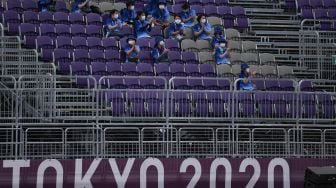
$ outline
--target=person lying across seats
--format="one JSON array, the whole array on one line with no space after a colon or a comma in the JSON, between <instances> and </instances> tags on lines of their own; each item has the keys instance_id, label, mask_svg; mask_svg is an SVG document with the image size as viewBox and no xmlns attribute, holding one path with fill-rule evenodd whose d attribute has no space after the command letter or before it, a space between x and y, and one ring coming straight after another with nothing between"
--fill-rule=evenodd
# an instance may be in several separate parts
<instances>
[{"instance_id":1,"label":"person lying across seats","mask_svg":"<svg viewBox=\"0 0 336 188\"><path fill-rule=\"evenodd\" d=\"M194 23L196 19L196 12L195 10L191 8L190 4L187 2L186 2L182 5L181 9L182 7L182 12L180 14L181 19L182 17L182 22L183 22L185 27L193 27L194 25Z\"/></svg>"},{"instance_id":2,"label":"person lying across seats","mask_svg":"<svg viewBox=\"0 0 336 188\"><path fill-rule=\"evenodd\" d=\"M170 15L165 2L159 2L158 4L158 8L153 12L152 16L154 20L154 25L157 26L164 27L162 28L168 27L169 23L169 21Z\"/></svg>"},{"instance_id":3,"label":"person lying across seats","mask_svg":"<svg viewBox=\"0 0 336 188\"><path fill-rule=\"evenodd\" d=\"M251 71L249 65L248 65L244 63L244 64L241 65L241 72L239 78L243 79L238 82L239 90L244 91L253 91L255 87L254 86L251 82L249 78L253 77L256 73L256 71Z\"/></svg>"},{"instance_id":4,"label":"person lying across seats","mask_svg":"<svg viewBox=\"0 0 336 188\"><path fill-rule=\"evenodd\" d=\"M118 37L122 37L120 33L121 27L122 29L122 24L120 19L119 18L119 11L115 9L113 9L110 14L110 18L106 20L104 25L105 31L105 36L108 37L116 36Z\"/></svg>"},{"instance_id":5,"label":"person lying across seats","mask_svg":"<svg viewBox=\"0 0 336 188\"><path fill-rule=\"evenodd\" d=\"M133 26L137 15L134 9L135 9L134 2L135 1L130 0L126 2L126 8L125 8L120 11L121 16L121 20L124 25L126 24L130 26L130 27L134 27Z\"/></svg>"},{"instance_id":6,"label":"person lying across seats","mask_svg":"<svg viewBox=\"0 0 336 188\"><path fill-rule=\"evenodd\" d=\"M199 23L195 25L193 29L194 31L194 35L197 39L206 40L210 40L212 39L211 35L212 27L211 29L211 24L207 22L206 16L205 14L200 14L197 18L197 22Z\"/></svg>"},{"instance_id":7,"label":"person lying across seats","mask_svg":"<svg viewBox=\"0 0 336 188\"><path fill-rule=\"evenodd\" d=\"M175 15L174 18L174 22L170 23L168 31L169 35L169 38L178 40L179 41L183 40L184 39L185 33L184 24L183 24L180 16L179 15Z\"/></svg>"},{"instance_id":8,"label":"person lying across seats","mask_svg":"<svg viewBox=\"0 0 336 188\"><path fill-rule=\"evenodd\" d=\"M164 39L161 37L157 37L155 40L155 45L151 53L151 54L153 58L153 63L160 63L164 62L169 63L168 55L169 49L165 48L165 46Z\"/></svg>"},{"instance_id":9,"label":"person lying across seats","mask_svg":"<svg viewBox=\"0 0 336 188\"><path fill-rule=\"evenodd\" d=\"M127 39L127 43L124 47L124 51L126 55L126 62L138 62L139 58L138 55L140 51L140 47L136 44L136 38L131 38L131 37Z\"/></svg>"}]
</instances>

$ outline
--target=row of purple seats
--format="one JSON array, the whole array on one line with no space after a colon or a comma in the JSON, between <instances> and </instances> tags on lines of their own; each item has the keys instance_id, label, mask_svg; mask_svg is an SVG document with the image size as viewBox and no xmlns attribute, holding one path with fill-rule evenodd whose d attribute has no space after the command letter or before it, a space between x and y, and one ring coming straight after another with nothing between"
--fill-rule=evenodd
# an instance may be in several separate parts
<instances>
[{"instance_id":1,"label":"row of purple seats","mask_svg":"<svg viewBox=\"0 0 336 188\"><path fill-rule=\"evenodd\" d=\"M228 16L230 15L234 17L246 17L246 13L244 8L240 6L234 6L232 7L224 5L222 6L211 5L207 4L208 5L193 5L192 8L193 9L195 10L196 14L204 14L208 16L214 16L219 17ZM169 11L170 12L174 14L178 14L182 12L182 9L180 4L176 4L176 5L169 6L167 7Z\"/></svg>"},{"instance_id":2,"label":"row of purple seats","mask_svg":"<svg viewBox=\"0 0 336 188\"><path fill-rule=\"evenodd\" d=\"M38 11L38 8L37 1L33 0L7 0L6 3L6 9L9 10L14 10L19 12L28 11ZM55 3L55 10L57 11L68 12L67 6L65 2L63 1L57 0Z\"/></svg>"},{"instance_id":3,"label":"row of purple seats","mask_svg":"<svg viewBox=\"0 0 336 188\"><path fill-rule=\"evenodd\" d=\"M89 64L85 62L74 62L70 63L62 62L59 68L60 72L64 74L81 75L98 75L102 76L109 75L124 76L122 75L135 76L160 76L168 78L168 79L174 76L207 77L217 77L216 71L214 66L210 64L174 64L168 64L160 63L153 66L151 64L143 63L126 63L106 62L108 63L100 62L93 62Z\"/></svg>"},{"instance_id":4,"label":"row of purple seats","mask_svg":"<svg viewBox=\"0 0 336 188\"><path fill-rule=\"evenodd\" d=\"M297 0L297 8L300 10L306 8L314 8L312 9L319 8L326 8L324 9L332 8L336 8L336 1L334 0Z\"/></svg>"},{"instance_id":5,"label":"row of purple seats","mask_svg":"<svg viewBox=\"0 0 336 188\"><path fill-rule=\"evenodd\" d=\"M185 78L177 77L179 78L174 78L171 83L172 85L170 86L174 89L185 90L231 90L231 85L230 80L221 78L208 79L210 78L201 79L190 77Z\"/></svg>"},{"instance_id":6,"label":"row of purple seats","mask_svg":"<svg viewBox=\"0 0 336 188\"><path fill-rule=\"evenodd\" d=\"M336 8L330 9L316 8L318 9L304 8L301 11L301 16L305 19L325 20L331 20L329 21L320 21L320 29L323 30L336 30Z\"/></svg>"},{"instance_id":7,"label":"row of purple seats","mask_svg":"<svg viewBox=\"0 0 336 188\"><path fill-rule=\"evenodd\" d=\"M255 90L264 91L295 91L295 87L294 82L293 80L280 79L282 80L264 79L266 80L253 80L252 82L255 86Z\"/></svg>"},{"instance_id":8,"label":"row of purple seats","mask_svg":"<svg viewBox=\"0 0 336 188\"><path fill-rule=\"evenodd\" d=\"M222 5L226 5L230 2L227 0L187 0L187 2L188 2L192 5L215 5L219 6ZM185 0L173 0L173 4L182 4L186 2Z\"/></svg>"},{"instance_id":9,"label":"row of purple seats","mask_svg":"<svg viewBox=\"0 0 336 188\"><path fill-rule=\"evenodd\" d=\"M316 95L313 93L309 94L281 93L275 93L271 92L267 93L258 93L240 92L236 93L224 92L203 92L173 91L169 93L167 101L165 93L160 91L132 90L121 91L119 90L113 90L105 92L105 100L111 107L111 115L126 116L147 117L155 115L163 115L168 104L169 116L173 117L230 117L232 105L234 110L234 117L238 119L265 118L286 119L302 118L313 119L317 118L326 119L330 119L335 117L335 104L331 95L327 94L320 94ZM149 106L159 108L153 108L156 113L147 114ZM154 101L149 99L156 99Z\"/></svg>"}]
</instances>

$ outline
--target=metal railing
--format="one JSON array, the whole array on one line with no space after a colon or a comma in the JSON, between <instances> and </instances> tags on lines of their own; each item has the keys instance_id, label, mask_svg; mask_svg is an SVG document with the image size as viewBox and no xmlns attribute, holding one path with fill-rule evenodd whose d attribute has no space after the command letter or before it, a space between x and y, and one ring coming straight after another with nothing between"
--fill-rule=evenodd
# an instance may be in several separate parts
<instances>
[{"instance_id":1,"label":"metal railing","mask_svg":"<svg viewBox=\"0 0 336 188\"><path fill-rule=\"evenodd\" d=\"M55 75L56 73L56 68L54 64L52 63L29 62L28 62L4 62L0 64L1 75L10 75L16 77L14 78L19 78L20 76L27 75L41 75L50 74Z\"/></svg>"}]
</instances>

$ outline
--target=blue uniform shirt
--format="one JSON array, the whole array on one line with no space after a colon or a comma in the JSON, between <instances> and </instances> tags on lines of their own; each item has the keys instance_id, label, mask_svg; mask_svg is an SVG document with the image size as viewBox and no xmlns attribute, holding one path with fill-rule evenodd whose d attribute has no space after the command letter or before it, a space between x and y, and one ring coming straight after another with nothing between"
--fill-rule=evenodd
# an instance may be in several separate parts
<instances>
[{"instance_id":1,"label":"blue uniform shirt","mask_svg":"<svg viewBox=\"0 0 336 188\"><path fill-rule=\"evenodd\" d=\"M107 32L112 32L116 33L120 32L121 26L122 28L122 24L120 20L121 19L114 19L110 18L105 21L106 29ZM108 26L114 26L117 25L119 26L117 27L112 30L109 29Z\"/></svg>"},{"instance_id":2,"label":"blue uniform shirt","mask_svg":"<svg viewBox=\"0 0 336 188\"><path fill-rule=\"evenodd\" d=\"M182 11L180 14L180 16L182 19L186 19L193 16L196 16L196 11L193 9L191 9L187 12ZM194 20L192 19L186 22L184 22L184 26L187 27L192 27L194 24Z\"/></svg>"},{"instance_id":3,"label":"blue uniform shirt","mask_svg":"<svg viewBox=\"0 0 336 188\"><path fill-rule=\"evenodd\" d=\"M128 58L138 58L138 54L137 51L140 51L140 47L137 45L135 46L136 50L132 51L128 56L126 53L126 62L128 62ZM124 48L124 51L125 53L131 49L131 46L128 44L126 44Z\"/></svg>"},{"instance_id":4,"label":"blue uniform shirt","mask_svg":"<svg viewBox=\"0 0 336 188\"><path fill-rule=\"evenodd\" d=\"M175 39L175 36L171 33L178 31L182 28L183 28L183 34L184 32L184 27L183 23L177 24L173 22L173 23L170 24L168 29L169 37Z\"/></svg>"},{"instance_id":5,"label":"blue uniform shirt","mask_svg":"<svg viewBox=\"0 0 336 188\"><path fill-rule=\"evenodd\" d=\"M51 1L49 0L39 0L38 3L39 7L39 11L44 12L48 11L48 7L51 3Z\"/></svg>"},{"instance_id":6,"label":"blue uniform shirt","mask_svg":"<svg viewBox=\"0 0 336 188\"><path fill-rule=\"evenodd\" d=\"M154 47L156 48L153 48L152 52L151 50L151 55L153 59L153 63L157 63L158 58L162 55L164 48L160 49L158 47Z\"/></svg>"},{"instance_id":7,"label":"blue uniform shirt","mask_svg":"<svg viewBox=\"0 0 336 188\"><path fill-rule=\"evenodd\" d=\"M218 37L214 36L213 37L211 42L211 46L214 48L216 44L218 44L222 41L226 41L225 37L221 35L221 36Z\"/></svg>"},{"instance_id":8,"label":"blue uniform shirt","mask_svg":"<svg viewBox=\"0 0 336 188\"><path fill-rule=\"evenodd\" d=\"M120 13L121 15L121 21L123 22L127 22L134 21L136 17L136 14L135 10L130 10L127 8L123 8L125 9L122 9Z\"/></svg>"},{"instance_id":9,"label":"blue uniform shirt","mask_svg":"<svg viewBox=\"0 0 336 188\"><path fill-rule=\"evenodd\" d=\"M146 5L146 10L147 14L152 15L156 10L158 6L158 4L160 0L150 0L148 3L147 7Z\"/></svg>"},{"instance_id":10,"label":"blue uniform shirt","mask_svg":"<svg viewBox=\"0 0 336 188\"><path fill-rule=\"evenodd\" d=\"M229 58L226 54L223 58L219 57L224 54L226 51L226 49L221 47L220 47L216 49L215 52L215 60L217 64L230 64L230 61L227 59Z\"/></svg>"},{"instance_id":11,"label":"blue uniform shirt","mask_svg":"<svg viewBox=\"0 0 336 188\"><path fill-rule=\"evenodd\" d=\"M80 4L86 1L84 0L74 0L74 2L72 6L72 12L80 12L80 8L77 6Z\"/></svg>"},{"instance_id":12,"label":"blue uniform shirt","mask_svg":"<svg viewBox=\"0 0 336 188\"><path fill-rule=\"evenodd\" d=\"M162 22L168 21L170 16L169 11L168 12L167 8L166 8L162 10L160 9L156 9L153 14L152 16L154 16L152 17Z\"/></svg>"},{"instance_id":13,"label":"blue uniform shirt","mask_svg":"<svg viewBox=\"0 0 336 188\"><path fill-rule=\"evenodd\" d=\"M148 22L147 20L142 21L140 20L136 20L135 23L135 32L137 36L137 38L148 37L150 37L149 33L151 29L151 27Z\"/></svg>"},{"instance_id":14,"label":"blue uniform shirt","mask_svg":"<svg viewBox=\"0 0 336 188\"><path fill-rule=\"evenodd\" d=\"M253 84L251 82L245 83L241 80L238 84L239 84L240 90L243 90L252 91L254 88ZM249 75L242 72L239 77L240 78L244 79L249 78Z\"/></svg>"},{"instance_id":15,"label":"blue uniform shirt","mask_svg":"<svg viewBox=\"0 0 336 188\"><path fill-rule=\"evenodd\" d=\"M204 40L211 39L211 36L204 31L198 36L198 39L202 39ZM195 31L193 32L198 32L200 31L202 27L201 24L196 24L193 29ZM205 29L208 29L206 30L211 31L211 29L212 29L210 24L208 22L206 23L205 24Z\"/></svg>"}]
</instances>

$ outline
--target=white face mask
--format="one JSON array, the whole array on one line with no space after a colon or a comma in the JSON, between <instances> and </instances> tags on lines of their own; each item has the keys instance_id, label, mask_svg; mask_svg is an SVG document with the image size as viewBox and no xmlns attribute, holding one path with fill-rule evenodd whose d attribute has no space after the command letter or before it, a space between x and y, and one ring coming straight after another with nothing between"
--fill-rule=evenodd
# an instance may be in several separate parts
<instances>
[{"instance_id":1,"label":"white face mask","mask_svg":"<svg viewBox=\"0 0 336 188\"><path fill-rule=\"evenodd\" d=\"M182 20L179 19L175 20L176 25L177 24L180 24L182 22L180 21Z\"/></svg>"},{"instance_id":2,"label":"white face mask","mask_svg":"<svg viewBox=\"0 0 336 188\"><path fill-rule=\"evenodd\" d=\"M202 23L206 23L206 19L201 19L201 21Z\"/></svg>"},{"instance_id":3,"label":"white face mask","mask_svg":"<svg viewBox=\"0 0 336 188\"><path fill-rule=\"evenodd\" d=\"M226 46L226 44L225 43L221 43L220 46L220 47L225 48Z\"/></svg>"},{"instance_id":4,"label":"white face mask","mask_svg":"<svg viewBox=\"0 0 336 188\"><path fill-rule=\"evenodd\" d=\"M159 5L159 9L161 9L161 10L165 8L165 5Z\"/></svg>"},{"instance_id":5,"label":"white face mask","mask_svg":"<svg viewBox=\"0 0 336 188\"><path fill-rule=\"evenodd\" d=\"M141 20L145 20L146 18L146 16L141 16Z\"/></svg>"},{"instance_id":6,"label":"white face mask","mask_svg":"<svg viewBox=\"0 0 336 188\"><path fill-rule=\"evenodd\" d=\"M132 40L131 40L127 43L130 45L132 45L136 42Z\"/></svg>"},{"instance_id":7,"label":"white face mask","mask_svg":"<svg viewBox=\"0 0 336 188\"><path fill-rule=\"evenodd\" d=\"M118 19L119 17L118 13L117 15L116 13L114 16L115 19Z\"/></svg>"},{"instance_id":8,"label":"white face mask","mask_svg":"<svg viewBox=\"0 0 336 188\"><path fill-rule=\"evenodd\" d=\"M190 9L187 9L183 10L183 12L188 12L189 10Z\"/></svg>"},{"instance_id":9,"label":"white face mask","mask_svg":"<svg viewBox=\"0 0 336 188\"><path fill-rule=\"evenodd\" d=\"M135 7L132 5L131 7L130 5L130 10L134 10Z\"/></svg>"},{"instance_id":10,"label":"white face mask","mask_svg":"<svg viewBox=\"0 0 336 188\"><path fill-rule=\"evenodd\" d=\"M164 44L164 41L160 41L159 44L162 46L164 46L165 42Z\"/></svg>"},{"instance_id":11,"label":"white face mask","mask_svg":"<svg viewBox=\"0 0 336 188\"><path fill-rule=\"evenodd\" d=\"M248 69L247 67L246 72L249 73L250 71L249 67Z\"/></svg>"}]
</instances>

